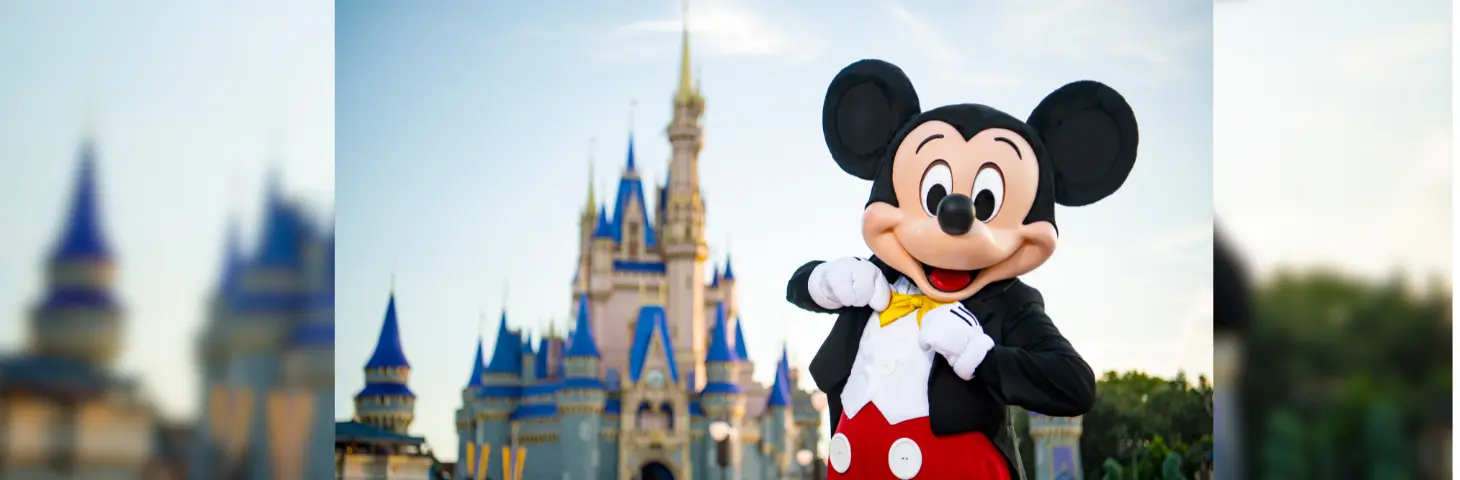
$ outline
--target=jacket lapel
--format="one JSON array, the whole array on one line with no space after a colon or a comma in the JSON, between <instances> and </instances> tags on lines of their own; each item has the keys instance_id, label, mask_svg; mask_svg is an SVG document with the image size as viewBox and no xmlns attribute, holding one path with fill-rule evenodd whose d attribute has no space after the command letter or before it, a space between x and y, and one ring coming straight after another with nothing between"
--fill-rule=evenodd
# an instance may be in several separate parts
<instances>
[{"instance_id":1,"label":"jacket lapel","mask_svg":"<svg viewBox=\"0 0 1460 480\"><path fill-rule=\"evenodd\" d=\"M839 394L851 370L860 345L861 336L872 313L871 307L848 308L840 312L834 325L809 365L808 369L819 390L830 395Z\"/></svg>"}]
</instances>

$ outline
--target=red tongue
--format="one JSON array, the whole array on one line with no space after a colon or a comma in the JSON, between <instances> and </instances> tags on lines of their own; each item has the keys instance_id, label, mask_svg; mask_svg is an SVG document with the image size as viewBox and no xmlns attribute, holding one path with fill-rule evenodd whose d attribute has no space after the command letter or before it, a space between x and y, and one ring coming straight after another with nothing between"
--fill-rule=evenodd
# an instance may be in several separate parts
<instances>
[{"instance_id":1,"label":"red tongue","mask_svg":"<svg viewBox=\"0 0 1460 480\"><path fill-rule=\"evenodd\" d=\"M968 286L972 280L972 275L967 271L955 271L935 268L929 273L928 278L931 284L940 291L951 292L960 290Z\"/></svg>"}]
</instances>

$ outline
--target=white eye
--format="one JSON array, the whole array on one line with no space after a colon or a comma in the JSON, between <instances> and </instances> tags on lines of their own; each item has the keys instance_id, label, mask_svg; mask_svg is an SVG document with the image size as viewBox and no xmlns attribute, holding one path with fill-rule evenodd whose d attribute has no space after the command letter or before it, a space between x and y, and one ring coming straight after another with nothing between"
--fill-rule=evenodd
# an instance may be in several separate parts
<instances>
[{"instance_id":1,"label":"white eye","mask_svg":"<svg viewBox=\"0 0 1460 480\"><path fill-rule=\"evenodd\" d=\"M939 160L932 163L925 172L921 182L921 200L923 208L929 216L936 216L939 203L952 191L952 175L951 170L946 162Z\"/></svg>"},{"instance_id":2,"label":"white eye","mask_svg":"<svg viewBox=\"0 0 1460 480\"><path fill-rule=\"evenodd\" d=\"M1002 206L1004 191L1004 179L998 167L992 164L986 164L979 171L975 178L973 188L973 199L975 218L982 222L988 222L997 216Z\"/></svg>"}]
</instances>

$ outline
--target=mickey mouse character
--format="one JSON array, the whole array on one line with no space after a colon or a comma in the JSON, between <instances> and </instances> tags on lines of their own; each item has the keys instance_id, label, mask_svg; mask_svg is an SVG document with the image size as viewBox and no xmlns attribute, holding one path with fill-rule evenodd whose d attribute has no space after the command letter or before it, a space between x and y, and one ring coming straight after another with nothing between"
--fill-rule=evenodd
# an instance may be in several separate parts
<instances>
[{"instance_id":1,"label":"mickey mouse character","mask_svg":"<svg viewBox=\"0 0 1460 480\"><path fill-rule=\"evenodd\" d=\"M863 215L862 235L875 257L811 262L799 268L788 283L787 300L806 310L840 315L808 368L819 389L828 394L834 434L829 453L830 478L1004 479L1021 470L1009 426L1008 404L1052 416L1078 416L1092 408L1095 392L1093 371L1047 317L1040 292L1017 279L1048 261L1058 244L1054 205L1083 206L1103 199L1122 186L1135 162L1138 137L1134 113L1120 94L1103 84L1087 80L1068 84L1047 95L1025 122L983 104L957 104L922 112L912 84L897 66L878 60L862 60L843 69L830 84L823 106L823 130L828 149L843 171L873 183Z\"/></svg>"}]
</instances>

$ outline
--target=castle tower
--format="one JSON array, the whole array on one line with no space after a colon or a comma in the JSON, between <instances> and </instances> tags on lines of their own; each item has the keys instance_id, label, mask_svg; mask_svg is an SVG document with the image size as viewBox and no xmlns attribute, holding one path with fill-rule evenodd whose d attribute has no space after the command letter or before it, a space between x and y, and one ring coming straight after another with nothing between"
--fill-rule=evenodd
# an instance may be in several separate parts
<instances>
[{"instance_id":1,"label":"castle tower","mask_svg":"<svg viewBox=\"0 0 1460 480\"><path fill-rule=\"evenodd\" d=\"M736 281L730 257L728 253L725 260L725 265L720 275L717 285L722 302L726 305L728 318L738 321L738 302L736 285Z\"/></svg>"},{"instance_id":2,"label":"castle tower","mask_svg":"<svg viewBox=\"0 0 1460 480\"><path fill-rule=\"evenodd\" d=\"M483 380L474 409L476 429L475 440L479 443L489 443L495 446L507 445L511 439L510 416L519 404L523 389L520 336L509 329L505 310L501 315L491 360L484 369Z\"/></svg>"},{"instance_id":3,"label":"castle tower","mask_svg":"<svg viewBox=\"0 0 1460 480\"><path fill-rule=\"evenodd\" d=\"M309 399L308 425L285 427L296 431L307 439L297 458L289 460L285 464L302 463L303 478L316 478L332 474L334 467L333 462L318 461L325 453L332 451L334 418L330 413L333 409L334 351L334 236L330 233L322 238L312 238L307 248L308 266L305 270L305 286L302 318L291 327L284 357L284 391Z\"/></svg>"},{"instance_id":4,"label":"castle tower","mask_svg":"<svg viewBox=\"0 0 1460 480\"><path fill-rule=\"evenodd\" d=\"M537 368L538 358L538 353L535 349L531 341L529 332L523 332L517 333L521 339L521 345L520 350L522 358L521 363L522 370L521 375L524 385L528 384L535 381L540 378Z\"/></svg>"},{"instance_id":5,"label":"castle tower","mask_svg":"<svg viewBox=\"0 0 1460 480\"><path fill-rule=\"evenodd\" d=\"M96 174L96 154L93 140L88 137L82 143L76 181L62 234L46 265L47 293L31 314L31 348L34 354L70 360L96 366L109 366L119 353L121 337L120 325L122 312L113 292L114 265L111 249L103 231Z\"/></svg>"},{"instance_id":6,"label":"castle tower","mask_svg":"<svg viewBox=\"0 0 1460 480\"><path fill-rule=\"evenodd\" d=\"M365 388L355 396L355 404L357 421L400 434L406 434L414 417L414 407L415 395L407 386L410 370L410 366L402 350L393 285L384 320L375 349L364 369L366 380Z\"/></svg>"},{"instance_id":7,"label":"castle tower","mask_svg":"<svg viewBox=\"0 0 1460 480\"><path fill-rule=\"evenodd\" d=\"M794 438L794 426L792 394L794 387L792 383L787 350L783 343L782 357L778 363L775 377L768 396L765 417L762 421L762 429L761 438L767 440L762 443L762 452L765 469L761 478L779 478L791 465L792 449L788 439Z\"/></svg>"},{"instance_id":8,"label":"castle tower","mask_svg":"<svg viewBox=\"0 0 1460 480\"><path fill-rule=\"evenodd\" d=\"M674 97L672 119L666 129L673 150L669 167L669 181L665 192L664 223L661 250L665 265L668 299L666 312L671 322L678 325L675 341L680 347L673 355L679 371L699 383L706 379L700 361L705 355L707 330L704 316L705 262L709 251L704 232L705 212L698 178L698 155L702 146L702 129L699 122L704 110L704 100L691 78L690 49L686 2L686 16L682 36L682 49L678 87ZM690 385L696 390L701 385Z\"/></svg>"},{"instance_id":9,"label":"castle tower","mask_svg":"<svg viewBox=\"0 0 1460 480\"><path fill-rule=\"evenodd\" d=\"M593 250L593 242L601 216L595 196L593 158L590 150L586 201L583 210L580 215L580 247L578 268L574 281L574 297L587 293L591 271L590 267Z\"/></svg>"},{"instance_id":10,"label":"castle tower","mask_svg":"<svg viewBox=\"0 0 1460 480\"><path fill-rule=\"evenodd\" d=\"M726 306L722 302L717 308L714 326L712 330L705 360L708 381L700 392L700 404L705 413L706 422L722 421L739 429L745 414L745 393L738 383L742 358L730 344ZM714 477L739 478L739 448L731 450L730 466L725 470L711 469L709 475ZM707 452L715 452L715 441L707 436L701 439Z\"/></svg>"},{"instance_id":11,"label":"castle tower","mask_svg":"<svg viewBox=\"0 0 1460 480\"><path fill-rule=\"evenodd\" d=\"M587 286L590 302L589 309L594 332L605 332L607 318L604 308L613 291L613 267L616 244L614 229L604 207L600 205L592 243L592 252L588 268L590 275ZM614 358L626 358L627 351L621 346L607 345L610 350L609 355ZM578 302L579 298L574 298L574 302Z\"/></svg>"},{"instance_id":12,"label":"castle tower","mask_svg":"<svg viewBox=\"0 0 1460 480\"><path fill-rule=\"evenodd\" d=\"M734 347L736 355L741 363L740 372L739 383L743 385L750 385L754 383L753 374L754 364L749 355L742 327L743 323L740 318L736 318L734 322Z\"/></svg>"},{"instance_id":13,"label":"castle tower","mask_svg":"<svg viewBox=\"0 0 1460 480\"><path fill-rule=\"evenodd\" d=\"M484 384L485 370L483 344L479 334L469 379L462 392L462 407L456 411L456 431L458 439L457 456L460 462L465 462L467 457L466 451L469 442L475 442L476 419L473 414L473 403L480 394ZM466 468L457 468L454 473L453 479L460 480L465 479Z\"/></svg>"},{"instance_id":14,"label":"castle tower","mask_svg":"<svg viewBox=\"0 0 1460 480\"><path fill-rule=\"evenodd\" d=\"M562 479L589 480L599 478L603 470L600 444L605 398L605 387L598 377L600 357L593 329L588 296L579 296L575 326L562 360L563 377L556 392L559 448L560 458L567 461L561 462Z\"/></svg>"},{"instance_id":15,"label":"castle tower","mask_svg":"<svg viewBox=\"0 0 1460 480\"><path fill-rule=\"evenodd\" d=\"M1082 480L1079 440L1082 430L1082 417L1052 417L1029 412L1029 433L1035 444L1035 480Z\"/></svg>"}]
</instances>

